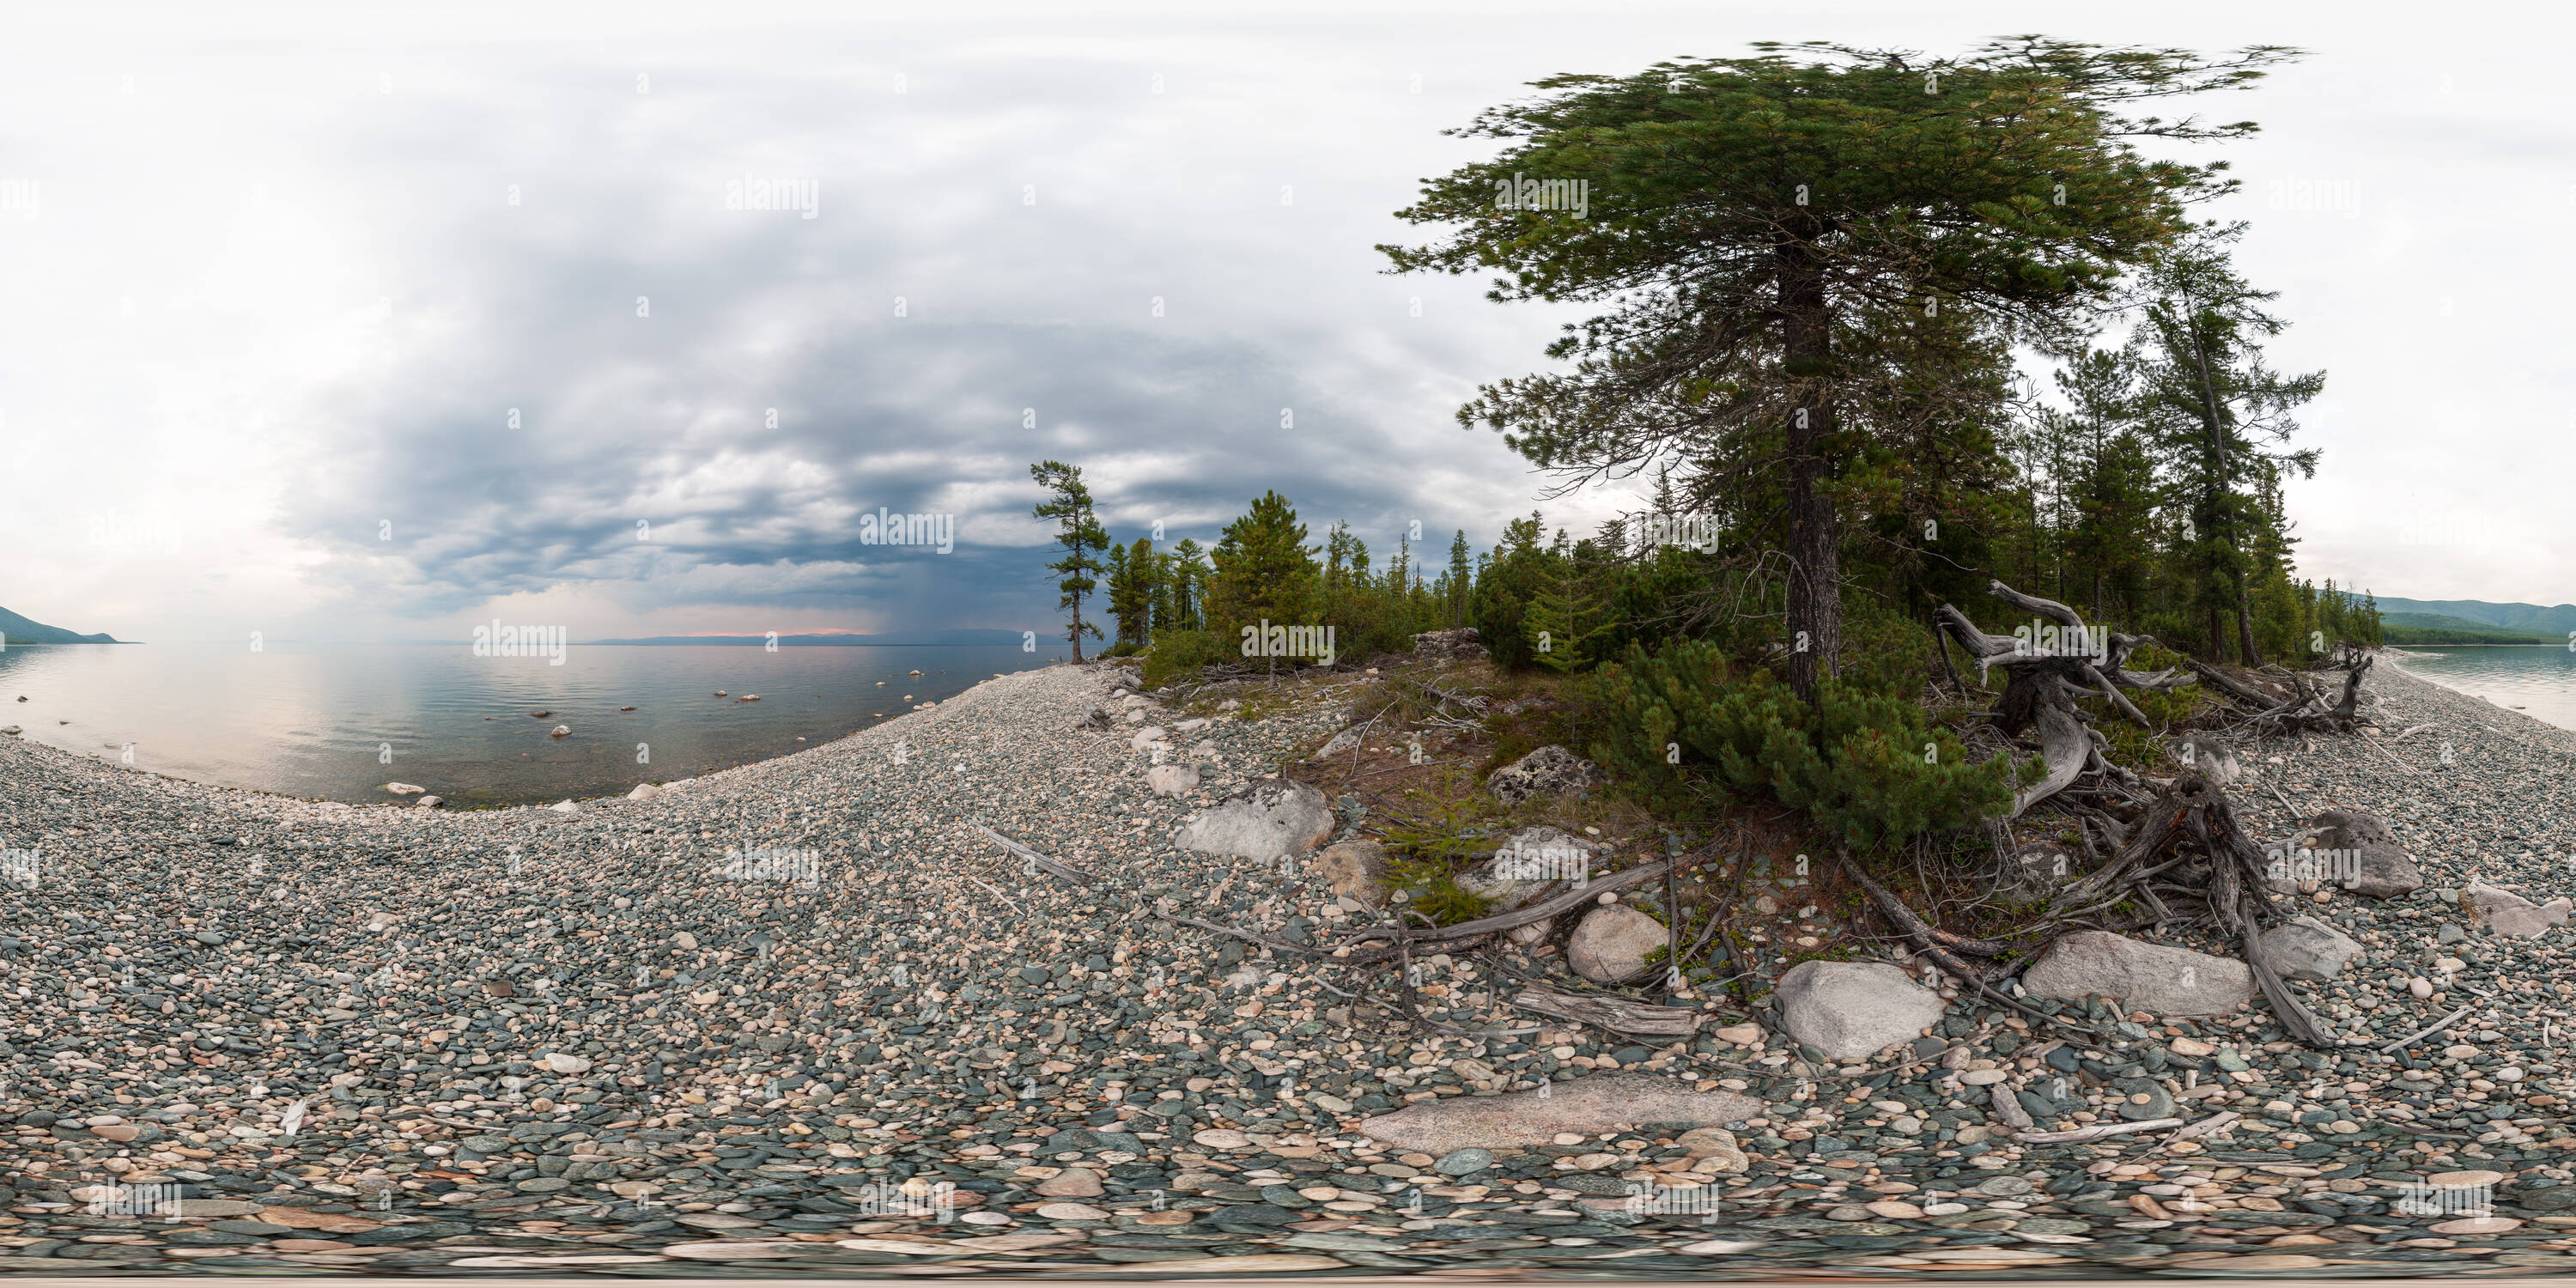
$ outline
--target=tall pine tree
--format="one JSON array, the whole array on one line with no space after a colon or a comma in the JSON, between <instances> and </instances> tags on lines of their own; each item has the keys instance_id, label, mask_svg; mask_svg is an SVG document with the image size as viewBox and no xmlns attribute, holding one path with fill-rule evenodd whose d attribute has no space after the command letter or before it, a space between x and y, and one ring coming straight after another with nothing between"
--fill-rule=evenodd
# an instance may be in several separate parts
<instances>
[{"instance_id":1,"label":"tall pine tree","mask_svg":"<svg viewBox=\"0 0 2576 1288\"><path fill-rule=\"evenodd\" d=\"M2247 667L2261 664L2252 621L2252 585L2262 572L2261 551L2273 539L2259 491L2268 465L2312 477L2318 452L2282 448L2297 427L2292 413L2322 390L2324 372L2286 376L2266 366L2260 344L2287 325L2263 309L2276 293L2254 290L2232 269L2225 251L2244 226L2211 224L2157 263L2147 279L2148 301L2133 346L2140 367L2144 420L2172 466L2170 493L2190 524L2184 557L2210 658L2224 659L2231 616L2241 659Z\"/></svg>"},{"instance_id":2,"label":"tall pine tree","mask_svg":"<svg viewBox=\"0 0 2576 1288\"><path fill-rule=\"evenodd\" d=\"M1151 644L1153 608L1162 566L1149 541L1140 537L1128 547L1111 546L1109 566L1109 609L1117 624L1119 640L1141 647Z\"/></svg>"},{"instance_id":3,"label":"tall pine tree","mask_svg":"<svg viewBox=\"0 0 2576 1288\"><path fill-rule=\"evenodd\" d=\"M1059 608L1071 610L1067 637L1076 663L1082 662L1082 640L1086 633L1093 639L1102 638L1098 625L1083 621L1081 600L1099 587L1094 575L1105 570L1095 553L1109 548L1111 537L1097 520L1091 494L1082 480L1080 468L1051 460L1031 465L1030 475L1052 494L1033 508L1033 517L1057 521L1057 545L1066 553L1046 567L1062 575L1058 582Z\"/></svg>"},{"instance_id":4,"label":"tall pine tree","mask_svg":"<svg viewBox=\"0 0 2576 1288\"><path fill-rule=\"evenodd\" d=\"M1306 540L1307 532L1289 501L1274 491L1265 491L1246 515L1229 524L1212 554L1214 575L1210 591L1210 625L1230 640L1265 621L1279 625L1317 625L1307 620L1317 601L1317 570ZM1267 669L1276 674L1276 658L1271 658Z\"/></svg>"},{"instance_id":5,"label":"tall pine tree","mask_svg":"<svg viewBox=\"0 0 2576 1288\"><path fill-rule=\"evenodd\" d=\"M2185 230L2182 202L2226 189L2217 167L2147 158L2132 137L2231 138L2253 128L2129 116L2143 100L2244 85L2291 51L2253 47L2229 59L2021 37L1941 61L1893 50L1759 44L1757 57L1663 63L1631 76L1563 75L1536 83L1541 95L1488 110L1460 133L1502 141L1496 156L1433 180L1402 218L1461 229L1437 245L1384 248L1400 271L1501 272L1494 299L1601 303L1610 310L1574 327L1548 350L1566 369L1489 385L1459 413L1462 425L1489 424L1535 465L1587 480L1667 460L1750 459L1774 477L1784 516L1788 629L1803 646L1789 656L1790 683L1810 699L1840 652L1843 519L1832 493L1867 429L1867 377L1844 342L1858 314L1895 305L2008 319L2027 335L2071 327L2110 292L2121 270L2145 261ZM1579 181L1601 186L1583 211L1553 198ZM1744 439L1777 440L1777 449L1745 450Z\"/></svg>"}]
</instances>

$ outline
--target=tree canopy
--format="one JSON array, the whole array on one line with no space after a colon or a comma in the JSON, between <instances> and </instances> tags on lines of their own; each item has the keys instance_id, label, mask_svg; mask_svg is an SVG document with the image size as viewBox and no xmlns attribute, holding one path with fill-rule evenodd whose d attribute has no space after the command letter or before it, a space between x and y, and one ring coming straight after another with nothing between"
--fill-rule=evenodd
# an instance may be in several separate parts
<instances>
[{"instance_id":1,"label":"tree canopy","mask_svg":"<svg viewBox=\"0 0 2576 1288\"><path fill-rule=\"evenodd\" d=\"M1458 417L1499 430L1512 448L1570 485L1678 464L1687 503L1745 486L1776 488L1788 584L1791 683L1808 695L1839 652L1842 518L1831 487L1910 394L1921 401L1907 345L1883 343L1888 318L1965 313L1997 342L2055 340L2088 324L2126 270L2147 263L2189 230L2185 204L2229 189L2222 162L2192 163L2142 154L2132 139L2236 139L2256 127L2134 115L2137 103L2246 85L2295 51L2257 46L2214 60L2184 50L2117 48L2023 36L1946 59L1828 44L1760 45L1754 57L1666 62L1630 76L1563 75L1536 82L1537 98L1492 108L1455 134L1508 140L1500 155L1431 180L1401 218L1455 230L1427 246L1382 246L1397 271L1498 271L1490 298L1605 304L1547 349L1566 369L1489 383Z\"/></svg>"}]
</instances>

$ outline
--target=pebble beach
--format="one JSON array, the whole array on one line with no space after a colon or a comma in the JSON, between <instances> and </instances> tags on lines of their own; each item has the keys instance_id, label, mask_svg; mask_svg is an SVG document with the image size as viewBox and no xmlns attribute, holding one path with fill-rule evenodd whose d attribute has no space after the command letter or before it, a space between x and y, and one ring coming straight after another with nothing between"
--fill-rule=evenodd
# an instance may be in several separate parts
<instances>
[{"instance_id":1,"label":"pebble beach","mask_svg":"<svg viewBox=\"0 0 2576 1288\"><path fill-rule=\"evenodd\" d=\"M1929 1029L1864 1059L1835 1059L1783 1035L1775 1007L1709 1010L1689 1037L1629 1039L1510 1006L1524 984L1573 985L1557 958L1504 948L1419 959L1418 1023L1355 968L1295 952L1371 915L1308 868L1182 849L1186 821L1350 726L1378 677L1339 673L1249 713L1133 695L1135 672L1102 663L1028 670L798 755L570 807L468 811L322 804L155 777L0 738L0 953L0 1272L897 1276L1333 1277L1451 1269L1745 1280L1828 1266L1876 1276L2317 1277L2576 1268L2576 1131L2564 1121L2576 1003L2566 912L2528 938L2464 915L2458 892L2479 882L2541 905L2576 892L2576 736L2406 674L2388 653L2366 682L2369 735L2275 739L2235 748L2246 773L2226 790L2249 829L2279 839L2328 807L2376 814L2422 870L2424 889L2382 901L2333 890L2282 896L2360 947L2333 977L2293 985L2346 1044L2324 1052L2291 1043L2260 999L2225 1014L2175 1018L2083 1000L2054 1008L2113 1037L2078 1042L1977 997L1952 997ZM1170 796L1150 789L1141 729L1172 724L1200 781ZM2204 1132L2033 1142L2029 1134L2232 1114ZM1079 870L1068 880L995 844L984 828ZM2475 1199L2419 1212L2400 1203L2425 1192ZM2440 1033L2393 1053L2378 1048L2458 1014ZM1769 895L1798 902L1784 862ZM1277 948L1174 920L1241 928Z\"/></svg>"}]
</instances>

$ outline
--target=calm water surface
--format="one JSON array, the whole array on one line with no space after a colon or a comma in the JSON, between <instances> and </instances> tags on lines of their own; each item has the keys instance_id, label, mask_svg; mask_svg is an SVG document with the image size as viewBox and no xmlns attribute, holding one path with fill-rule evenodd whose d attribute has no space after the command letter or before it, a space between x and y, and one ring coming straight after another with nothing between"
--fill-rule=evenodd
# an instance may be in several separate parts
<instances>
[{"instance_id":1,"label":"calm water surface","mask_svg":"<svg viewBox=\"0 0 2576 1288\"><path fill-rule=\"evenodd\" d=\"M2525 714L2562 728L2576 729L2576 654L2563 646L2440 645L2410 647L2393 652L2398 663L2412 674L2474 696L2483 696L2499 706L2523 708Z\"/></svg>"},{"instance_id":2,"label":"calm water surface","mask_svg":"<svg viewBox=\"0 0 2576 1288\"><path fill-rule=\"evenodd\" d=\"M13 645L0 654L0 726L70 752L132 762L138 769L216 784L358 803L400 800L382 788L389 780L419 785L459 805L526 804L627 792L638 781L677 779L795 752L904 714L915 702L948 698L987 677L1048 664L1064 647L1029 654L1011 646L880 647L870 646L569 646L566 660L474 658L467 645L281 645L254 654L237 645Z\"/></svg>"}]
</instances>

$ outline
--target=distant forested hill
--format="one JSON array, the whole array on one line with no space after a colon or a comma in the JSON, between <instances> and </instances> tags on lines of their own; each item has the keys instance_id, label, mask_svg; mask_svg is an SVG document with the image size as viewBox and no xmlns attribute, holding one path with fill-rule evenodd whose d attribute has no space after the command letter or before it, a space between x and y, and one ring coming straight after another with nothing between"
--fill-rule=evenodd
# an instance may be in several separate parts
<instances>
[{"instance_id":1,"label":"distant forested hill","mask_svg":"<svg viewBox=\"0 0 2576 1288\"><path fill-rule=\"evenodd\" d=\"M2525 604L2497 604L2480 601L2421 601L2381 598L2379 602L2385 640L2391 644L2564 643L2568 630L2576 630L2576 606L2546 608ZM2553 624L2563 620L2570 624L2562 629Z\"/></svg>"},{"instance_id":2,"label":"distant forested hill","mask_svg":"<svg viewBox=\"0 0 2576 1288\"><path fill-rule=\"evenodd\" d=\"M0 635L10 644L47 643L119 643L111 635L104 633L83 635L37 622L0 607Z\"/></svg>"}]
</instances>

